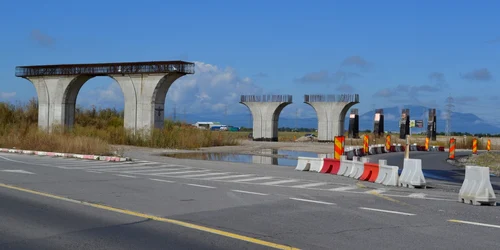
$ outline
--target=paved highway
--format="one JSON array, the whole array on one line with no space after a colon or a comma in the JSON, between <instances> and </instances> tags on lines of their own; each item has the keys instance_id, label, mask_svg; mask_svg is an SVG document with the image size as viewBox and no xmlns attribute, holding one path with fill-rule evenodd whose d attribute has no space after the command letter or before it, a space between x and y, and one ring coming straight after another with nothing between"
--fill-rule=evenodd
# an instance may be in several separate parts
<instances>
[{"instance_id":1,"label":"paved highway","mask_svg":"<svg viewBox=\"0 0 500 250\"><path fill-rule=\"evenodd\" d=\"M286 249L292 247L303 249L357 249L369 247L373 249L420 249L425 247L435 249L500 248L500 213L498 207L477 207L457 202L457 193L443 189L404 189L357 181L346 177L296 171L286 167L148 157L129 163L112 163L9 154L0 154L0 249L226 249Z\"/></svg>"}]
</instances>

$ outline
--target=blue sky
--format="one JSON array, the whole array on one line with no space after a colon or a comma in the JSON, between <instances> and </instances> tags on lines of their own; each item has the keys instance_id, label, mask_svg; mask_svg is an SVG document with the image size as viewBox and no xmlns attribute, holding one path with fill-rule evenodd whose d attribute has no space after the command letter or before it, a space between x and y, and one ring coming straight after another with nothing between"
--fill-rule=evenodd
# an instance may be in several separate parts
<instances>
[{"instance_id":1,"label":"blue sky","mask_svg":"<svg viewBox=\"0 0 500 250\"><path fill-rule=\"evenodd\" d=\"M282 116L295 116L297 110L302 118L316 115L312 108L303 104L303 94L324 94L359 93L361 103L355 106L362 113L375 108L416 104L442 109L449 94L455 99L455 111L474 113L495 125L499 125L500 86L497 81L500 74L500 32L499 1L354 1L221 1L84 1L22 1L3 0L0 4L1 41L0 52L0 101L26 101L37 94L29 81L14 77L14 67L20 65L127 61L184 60L196 62L196 74L186 76L175 82L167 95L166 111L171 113L175 102L178 112L197 113L223 113L227 104L227 113L250 113L236 98L241 94L293 94L294 104L284 109ZM110 78L98 77L84 84L76 104L123 108L123 96L119 88Z\"/></svg>"}]
</instances>

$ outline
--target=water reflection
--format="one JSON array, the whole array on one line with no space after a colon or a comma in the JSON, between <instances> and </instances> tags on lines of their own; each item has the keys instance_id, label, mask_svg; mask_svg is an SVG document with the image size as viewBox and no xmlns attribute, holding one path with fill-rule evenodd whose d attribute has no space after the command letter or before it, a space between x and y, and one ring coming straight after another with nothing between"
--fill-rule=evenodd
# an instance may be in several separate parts
<instances>
[{"instance_id":1,"label":"water reflection","mask_svg":"<svg viewBox=\"0 0 500 250\"><path fill-rule=\"evenodd\" d=\"M312 152L271 149L263 149L249 154L222 152L205 152L185 153L169 154L168 156L173 158L186 159L208 160L215 161L224 161L246 163L262 164L286 166L296 166L298 157L309 157L320 158L333 157L333 154L320 154Z\"/></svg>"}]
</instances>

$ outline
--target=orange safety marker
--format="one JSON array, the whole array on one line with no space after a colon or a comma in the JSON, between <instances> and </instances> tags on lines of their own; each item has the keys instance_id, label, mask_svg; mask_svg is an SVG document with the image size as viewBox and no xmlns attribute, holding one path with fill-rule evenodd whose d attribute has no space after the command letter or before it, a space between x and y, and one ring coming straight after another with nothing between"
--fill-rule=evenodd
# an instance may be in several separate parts
<instances>
[{"instance_id":1,"label":"orange safety marker","mask_svg":"<svg viewBox=\"0 0 500 250\"><path fill-rule=\"evenodd\" d=\"M491 141L489 138L487 141L487 146L486 147L487 151L490 151L491 149Z\"/></svg>"},{"instance_id":2,"label":"orange safety marker","mask_svg":"<svg viewBox=\"0 0 500 250\"><path fill-rule=\"evenodd\" d=\"M455 159L455 150L456 142L455 138L450 138L449 155L449 159Z\"/></svg>"},{"instance_id":3,"label":"orange safety marker","mask_svg":"<svg viewBox=\"0 0 500 250\"><path fill-rule=\"evenodd\" d=\"M429 144L430 138L428 137L426 137L425 142L425 151L429 151Z\"/></svg>"},{"instance_id":4,"label":"orange safety marker","mask_svg":"<svg viewBox=\"0 0 500 250\"><path fill-rule=\"evenodd\" d=\"M340 160L341 156L344 154L344 150L345 136L335 136L334 141L334 159L336 160Z\"/></svg>"},{"instance_id":5,"label":"orange safety marker","mask_svg":"<svg viewBox=\"0 0 500 250\"><path fill-rule=\"evenodd\" d=\"M369 137L368 135L364 135L363 144L363 149L364 155L368 155L369 153Z\"/></svg>"},{"instance_id":6,"label":"orange safety marker","mask_svg":"<svg viewBox=\"0 0 500 250\"><path fill-rule=\"evenodd\" d=\"M472 152L473 154L477 154L477 149L478 151L477 147L478 141L477 143L477 138L473 138L472 143Z\"/></svg>"},{"instance_id":7,"label":"orange safety marker","mask_svg":"<svg viewBox=\"0 0 500 250\"><path fill-rule=\"evenodd\" d=\"M387 135L386 138L385 149L386 147L386 152L390 152L391 150L391 135Z\"/></svg>"}]
</instances>

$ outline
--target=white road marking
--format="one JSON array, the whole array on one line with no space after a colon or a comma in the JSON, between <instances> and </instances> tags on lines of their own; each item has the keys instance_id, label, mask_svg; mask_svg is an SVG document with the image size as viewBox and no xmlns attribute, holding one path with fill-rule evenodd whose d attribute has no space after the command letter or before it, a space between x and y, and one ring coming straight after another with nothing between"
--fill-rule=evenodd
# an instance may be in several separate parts
<instances>
[{"instance_id":1,"label":"white road marking","mask_svg":"<svg viewBox=\"0 0 500 250\"><path fill-rule=\"evenodd\" d=\"M125 168L123 167L119 167L121 168L105 169L92 169L95 170L105 172L121 172L137 170L149 170L158 168L156 167L129 167Z\"/></svg>"},{"instance_id":2,"label":"white road marking","mask_svg":"<svg viewBox=\"0 0 500 250\"><path fill-rule=\"evenodd\" d=\"M500 229L500 225L485 224L483 223L474 222L458 220L447 220L450 222L458 223L469 224L474 225L487 227L498 228Z\"/></svg>"},{"instance_id":3,"label":"white road marking","mask_svg":"<svg viewBox=\"0 0 500 250\"><path fill-rule=\"evenodd\" d=\"M244 177L255 176L252 174L245 174L243 175L237 175L229 176L215 177L205 178L201 178L201 180L220 180L224 179L237 178Z\"/></svg>"},{"instance_id":4,"label":"white road marking","mask_svg":"<svg viewBox=\"0 0 500 250\"><path fill-rule=\"evenodd\" d=\"M223 172L219 172L221 173L212 173L198 174L188 175L178 176L176 177L182 178L186 178L201 177L205 176L222 175L226 175L231 173Z\"/></svg>"},{"instance_id":5,"label":"white road marking","mask_svg":"<svg viewBox=\"0 0 500 250\"><path fill-rule=\"evenodd\" d=\"M35 174L33 173L28 171L22 170L0 170L0 171L14 173L29 174Z\"/></svg>"},{"instance_id":6,"label":"white road marking","mask_svg":"<svg viewBox=\"0 0 500 250\"><path fill-rule=\"evenodd\" d=\"M414 214L401 212L389 210L385 210L372 208L363 207L359 207L360 209L367 210L382 212L389 213L404 215L412 216L416 214Z\"/></svg>"},{"instance_id":7,"label":"white road marking","mask_svg":"<svg viewBox=\"0 0 500 250\"><path fill-rule=\"evenodd\" d=\"M256 177L254 178L241 179L237 180L231 180L231 182L245 182L259 180L272 179L275 177Z\"/></svg>"},{"instance_id":8,"label":"white road marking","mask_svg":"<svg viewBox=\"0 0 500 250\"><path fill-rule=\"evenodd\" d=\"M150 180L161 182L171 183L175 183L175 181L164 180L160 179L155 179L151 178Z\"/></svg>"},{"instance_id":9,"label":"white road marking","mask_svg":"<svg viewBox=\"0 0 500 250\"><path fill-rule=\"evenodd\" d=\"M190 183L186 184L187 185L198 187L207 188L217 188L215 187L202 185L194 184L188 184Z\"/></svg>"},{"instance_id":10,"label":"white road marking","mask_svg":"<svg viewBox=\"0 0 500 250\"><path fill-rule=\"evenodd\" d=\"M263 185L274 185L283 184L285 183L296 182L300 180L289 179L291 180L281 180L268 182L262 183L259 184Z\"/></svg>"},{"instance_id":11,"label":"white road marking","mask_svg":"<svg viewBox=\"0 0 500 250\"><path fill-rule=\"evenodd\" d=\"M387 191L387 189L383 188L379 189L371 190L364 192L367 193L371 193L380 194Z\"/></svg>"},{"instance_id":12,"label":"white road marking","mask_svg":"<svg viewBox=\"0 0 500 250\"><path fill-rule=\"evenodd\" d=\"M95 173L101 174L105 172L94 171L92 170L86 170L86 172Z\"/></svg>"},{"instance_id":13,"label":"white road marking","mask_svg":"<svg viewBox=\"0 0 500 250\"><path fill-rule=\"evenodd\" d=\"M345 191L349 190L358 189L358 187L356 186L348 186L344 187L340 187L336 188L328 189L328 191Z\"/></svg>"},{"instance_id":14,"label":"white road marking","mask_svg":"<svg viewBox=\"0 0 500 250\"><path fill-rule=\"evenodd\" d=\"M414 193L409 195L408 196L408 197L415 198L425 198L426 194L422 193Z\"/></svg>"},{"instance_id":15,"label":"white road marking","mask_svg":"<svg viewBox=\"0 0 500 250\"><path fill-rule=\"evenodd\" d=\"M118 174L114 175L117 176L129 178L138 178L136 176L124 175Z\"/></svg>"},{"instance_id":16,"label":"white road marking","mask_svg":"<svg viewBox=\"0 0 500 250\"><path fill-rule=\"evenodd\" d=\"M236 192L249 194L253 194L265 196L269 194L267 194L254 192L239 190L232 190L230 191Z\"/></svg>"},{"instance_id":17,"label":"white road marking","mask_svg":"<svg viewBox=\"0 0 500 250\"><path fill-rule=\"evenodd\" d=\"M320 186L328 184L329 183L324 182L321 182L317 183L312 183L300 185L291 186L289 187L296 188L307 188L311 187Z\"/></svg>"},{"instance_id":18,"label":"white road marking","mask_svg":"<svg viewBox=\"0 0 500 250\"><path fill-rule=\"evenodd\" d=\"M290 197L289 199L300 201L308 202L313 203L323 204L330 205L335 205L335 203L326 202L322 201L310 200L306 199L296 198Z\"/></svg>"},{"instance_id":19,"label":"white road marking","mask_svg":"<svg viewBox=\"0 0 500 250\"><path fill-rule=\"evenodd\" d=\"M162 172L169 171L173 171L186 170L189 168L173 168L173 169L161 167L154 167L156 168L145 169L147 170L142 169L140 170L136 170L124 171L120 173L150 173L160 171L164 171Z\"/></svg>"},{"instance_id":20,"label":"white road marking","mask_svg":"<svg viewBox=\"0 0 500 250\"><path fill-rule=\"evenodd\" d=\"M173 172L160 173L152 174L148 174L151 175L159 176L164 175L173 175L189 173L196 173L207 172L211 170L192 170L190 171Z\"/></svg>"}]
</instances>

